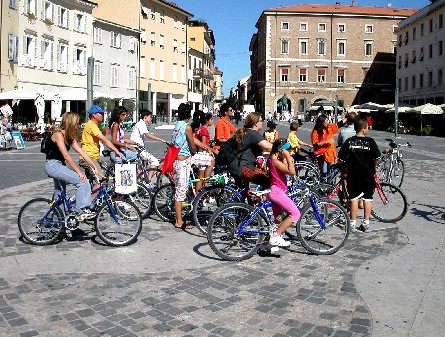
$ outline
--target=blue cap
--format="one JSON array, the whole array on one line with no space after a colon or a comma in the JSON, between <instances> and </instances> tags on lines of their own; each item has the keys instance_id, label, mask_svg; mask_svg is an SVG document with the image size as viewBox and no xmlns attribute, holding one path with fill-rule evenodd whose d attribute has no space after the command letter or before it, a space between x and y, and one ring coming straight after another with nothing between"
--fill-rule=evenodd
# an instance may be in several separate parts
<instances>
[{"instance_id":1,"label":"blue cap","mask_svg":"<svg viewBox=\"0 0 445 337\"><path fill-rule=\"evenodd\" d=\"M289 149L291 145L287 140L283 145L282 144L278 150L278 151L282 152L281 151Z\"/></svg>"},{"instance_id":2,"label":"blue cap","mask_svg":"<svg viewBox=\"0 0 445 337\"><path fill-rule=\"evenodd\" d=\"M101 107L97 105L92 105L94 106L91 106L89 110L88 109L88 113L91 115L92 114L99 113L104 114L105 112L106 111L101 108Z\"/></svg>"}]
</instances>

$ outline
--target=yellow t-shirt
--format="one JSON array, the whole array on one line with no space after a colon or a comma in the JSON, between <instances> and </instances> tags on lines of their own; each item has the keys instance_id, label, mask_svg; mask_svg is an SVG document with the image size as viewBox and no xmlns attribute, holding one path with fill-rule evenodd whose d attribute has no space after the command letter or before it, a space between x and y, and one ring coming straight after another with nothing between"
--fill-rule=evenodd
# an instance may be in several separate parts
<instances>
[{"instance_id":1,"label":"yellow t-shirt","mask_svg":"<svg viewBox=\"0 0 445 337\"><path fill-rule=\"evenodd\" d=\"M86 124L83 131L82 135L81 146L84 151L93 159L99 160L100 156L100 147L98 135L102 133L97 125L90 119Z\"/></svg>"},{"instance_id":2,"label":"yellow t-shirt","mask_svg":"<svg viewBox=\"0 0 445 337\"><path fill-rule=\"evenodd\" d=\"M288 150L289 154L292 155L296 154L299 152L297 147L299 143L299 140L296 134L292 133L289 133L287 140L290 144L290 148Z\"/></svg>"}]
</instances>

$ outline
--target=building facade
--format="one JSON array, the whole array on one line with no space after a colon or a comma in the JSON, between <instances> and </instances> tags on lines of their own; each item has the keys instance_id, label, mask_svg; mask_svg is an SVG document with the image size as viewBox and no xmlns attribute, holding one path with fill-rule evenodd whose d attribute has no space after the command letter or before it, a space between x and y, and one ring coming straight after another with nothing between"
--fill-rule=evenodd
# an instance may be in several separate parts
<instances>
[{"instance_id":1,"label":"building facade","mask_svg":"<svg viewBox=\"0 0 445 337\"><path fill-rule=\"evenodd\" d=\"M213 108L215 109L219 109L219 107L222 103L224 99L223 90L222 91L223 85L223 72L217 67L216 66L213 70L214 87L215 95L214 104Z\"/></svg>"},{"instance_id":2,"label":"building facade","mask_svg":"<svg viewBox=\"0 0 445 337\"><path fill-rule=\"evenodd\" d=\"M2 42L0 45L0 90L1 92L13 90L17 88L17 70L18 66L19 38L19 28L17 24L19 13L19 1L4 0L0 0L0 10L1 16L0 20L1 24L1 34L0 38Z\"/></svg>"},{"instance_id":3,"label":"building facade","mask_svg":"<svg viewBox=\"0 0 445 337\"><path fill-rule=\"evenodd\" d=\"M445 94L444 72L445 68L445 28L444 24L445 10L445 0L436 0L410 17L401 22L397 31L397 67L396 72L397 82L397 86L399 90L399 100L405 103L415 106L430 103L439 105L444 104Z\"/></svg>"},{"instance_id":4,"label":"building facade","mask_svg":"<svg viewBox=\"0 0 445 337\"><path fill-rule=\"evenodd\" d=\"M388 103L394 100L396 29L399 22L415 13L417 9L412 9L347 6L337 5L298 5L264 10L256 24L257 31L253 36L250 43L251 59L251 81L253 101L257 110L262 112L285 111L294 115L306 111L308 107L320 100L337 101L337 105L346 107L350 105L371 101L379 103Z\"/></svg>"}]
</instances>

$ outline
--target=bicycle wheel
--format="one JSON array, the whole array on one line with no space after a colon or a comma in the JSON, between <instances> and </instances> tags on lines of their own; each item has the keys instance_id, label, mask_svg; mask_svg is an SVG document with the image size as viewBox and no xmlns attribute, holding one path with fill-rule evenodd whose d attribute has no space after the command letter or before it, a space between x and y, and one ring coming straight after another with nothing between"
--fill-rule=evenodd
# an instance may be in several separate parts
<instances>
[{"instance_id":1,"label":"bicycle wheel","mask_svg":"<svg viewBox=\"0 0 445 337\"><path fill-rule=\"evenodd\" d=\"M389 180L388 173L388 166L390 162L390 159L389 159L383 155L381 160L377 166L376 169L379 179L379 181L383 182L387 182L388 178Z\"/></svg>"},{"instance_id":2,"label":"bicycle wheel","mask_svg":"<svg viewBox=\"0 0 445 337\"><path fill-rule=\"evenodd\" d=\"M404 164L402 160L398 158L397 158L394 163L393 169L391 173L391 183L399 187L401 187L404 177Z\"/></svg>"},{"instance_id":3,"label":"bicycle wheel","mask_svg":"<svg viewBox=\"0 0 445 337\"><path fill-rule=\"evenodd\" d=\"M18 228L24 239L31 244L38 245L47 245L52 244L60 240L61 235L60 235L64 228L64 214L58 206L51 206L52 202L51 200L43 198L37 198L29 201L20 209L18 217Z\"/></svg>"},{"instance_id":4,"label":"bicycle wheel","mask_svg":"<svg viewBox=\"0 0 445 337\"><path fill-rule=\"evenodd\" d=\"M259 246L264 239L264 234L260 233L266 228L265 220L259 215L251 218L252 213L255 211L255 207L242 203L231 203L220 207L213 214L209 221L207 232L207 236L208 242L212 250L220 257L225 260L236 261L240 261L249 258L255 254ZM242 234L235 233L239 229L239 225L247 221Z\"/></svg>"},{"instance_id":5,"label":"bicycle wheel","mask_svg":"<svg viewBox=\"0 0 445 337\"><path fill-rule=\"evenodd\" d=\"M406 196L400 188L392 184L382 182L379 184L380 188L377 187L373 203L371 212L372 216L381 221L385 223L394 223L402 219L406 215L408 207L408 204Z\"/></svg>"},{"instance_id":6,"label":"bicycle wheel","mask_svg":"<svg viewBox=\"0 0 445 337\"><path fill-rule=\"evenodd\" d=\"M154 186L156 189L166 184L173 184L173 180L170 174L167 173L163 175L161 170L157 168L153 168L149 167L150 168L145 168L141 170L140 174L138 175L138 179L140 179L145 183L151 186Z\"/></svg>"},{"instance_id":7,"label":"bicycle wheel","mask_svg":"<svg viewBox=\"0 0 445 337\"><path fill-rule=\"evenodd\" d=\"M350 220L347 212L338 201L323 199L317 200L315 212L312 204L308 204L302 209L300 218L296 225L297 235L303 247L313 254L320 255L327 255L334 254L343 246L349 235L350 227ZM319 219L324 222L326 228L322 228Z\"/></svg>"},{"instance_id":8,"label":"bicycle wheel","mask_svg":"<svg viewBox=\"0 0 445 337\"><path fill-rule=\"evenodd\" d=\"M300 183L304 183L308 185L313 185L319 183L321 178L320 172L318 168L314 164L307 162L296 162L294 163L296 172L295 179Z\"/></svg>"},{"instance_id":9,"label":"bicycle wheel","mask_svg":"<svg viewBox=\"0 0 445 337\"><path fill-rule=\"evenodd\" d=\"M225 204L231 200L231 196L235 193L235 189L229 186L223 185L216 185L203 188L195 198L193 202L193 208L192 212L194 223L203 234L206 234L209 220L211 216L217 208ZM241 200L232 200L232 202L238 202Z\"/></svg>"},{"instance_id":10,"label":"bicycle wheel","mask_svg":"<svg viewBox=\"0 0 445 337\"><path fill-rule=\"evenodd\" d=\"M156 213L162 221L170 222L175 221L175 217L174 200L175 190L174 185L170 184L165 184L160 187L155 193L153 197L153 206ZM190 195L190 189L187 194L186 200L182 202L182 213L183 217L184 217L191 212L193 206L192 203L193 197L194 196Z\"/></svg>"},{"instance_id":11,"label":"bicycle wheel","mask_svg":"<svg viewBox=\"0 0 445 337\"><path fill-rule=\"evenodd\" d=\"M137 187L137 191L129 195L130 200L137 206L140 211L143 218L149 217L148 216L150 212L152 197L152 191L145 184L141 183L138 182Z\"/></svg>"},{"instance_id":12,"label":"bicycle wheel","mask_svg":"<svg viewBox=\"0 0 445 337\"><path fill-rule=\"evenodd\" d=\"M104 243L110 246L125 246L134 243L141 232L142 226L142 217L140 211L134 203L128 200L122 201L116 201L111 201L111 205L104 203L99 209L94 224L97 235Z\"/></svg>"}]
</instances>

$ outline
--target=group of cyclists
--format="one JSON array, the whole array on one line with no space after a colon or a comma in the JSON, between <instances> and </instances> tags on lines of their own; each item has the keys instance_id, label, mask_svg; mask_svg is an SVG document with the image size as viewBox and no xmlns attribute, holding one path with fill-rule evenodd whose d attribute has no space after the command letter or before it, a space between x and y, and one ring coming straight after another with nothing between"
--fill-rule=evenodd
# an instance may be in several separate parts
<instances>
[{"instance_id":1,"label":"group of cyclists","mask_svg":"<svg viewBox=\"0 0 445 337\"><path fill-rule=\"evenodd\" d=\"M135 124L130 139L126 137L121 124L125 119L128 111L120 105L113 110L109 123L111 134L111 140L106 137L99 128L104 118L105 110L94 104L89 110L89 120L84 127L80 145L77 140L79 118L77 113L67 112L63 115L59 130L52 134L53 147L46 159L45 172L54 179L55 197L64 189L66 183L73 184L76 189L76 220L81 221L94 218L95 214L91 206L91 192L99 183L98 179L103 176L100 159L100 142L113 151L112 160L118 163L124 158L130 161L138 157L137 146L144 146L144 137L168 144L175 144L180 150L173 164L174 188L175 228L188 229L194 227L182 218L182 204L186 197L192 165L198 166L200 178L210 176L215 165L215 157L223 143L234 137L239 150L227 168L239 185L252 183L271 190L267 197L273 201L273 211L275 219L284 211L288 216L281 221L277 221L276 227L270 238L272 246L285 247L291 244L282 237L285 230L300 218L299 210L286 194L287 186L287 176L296 174L294 162L305 160L301 150L302 146L312 148L322 174L328 174L330 167L338 161L346 164L351 209L350 213L352 229L355 230L358 203L359 199L364 198L364 219L361 225L363 231L369 231L369 220L373 190L372 179L380 152L374 140L366 135L368 128L367 121L350 113L337 123L329 123L327 116L320 113L311 134L311 145L302 141L297 137L298 122L291 122L288 138L279 138L275 122L269 122L264 134L260 133L263 128L263 116L255 111L245 117L243 126L237 130L230 120L234 112L230 104L223 104L220 108L220 118L215 124L214 144L212 144L207 128L213 124L213 115L198 111L192 116L191 106L182 102L178 109L178 120L175 125L170 143L148 132L147 124L151 123L152 113L147 110L141 111L140 120ZM150 154L144 157L150 167L157 168L160 164L158 158ZM341 132L342 147L337 155L334 137L341 129L349 132ZM68 152L71 146L81 157L77 164ZM257 157L266 157L266 164L258 165ZM93 182L91 187L88 178ZM197 189L203 188L202 183ZM350 130L353 126L355 133Z\"/></svg>"}]
</instances>

